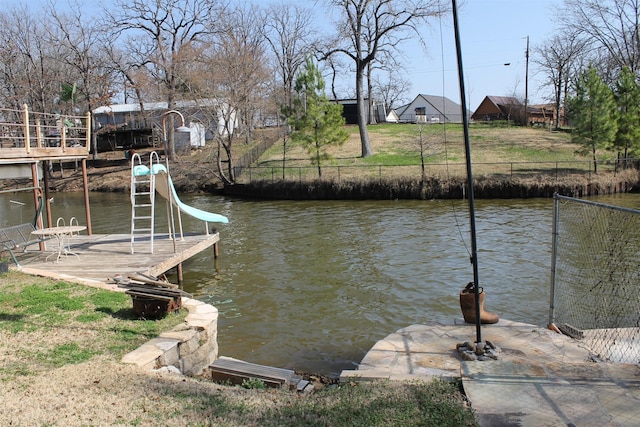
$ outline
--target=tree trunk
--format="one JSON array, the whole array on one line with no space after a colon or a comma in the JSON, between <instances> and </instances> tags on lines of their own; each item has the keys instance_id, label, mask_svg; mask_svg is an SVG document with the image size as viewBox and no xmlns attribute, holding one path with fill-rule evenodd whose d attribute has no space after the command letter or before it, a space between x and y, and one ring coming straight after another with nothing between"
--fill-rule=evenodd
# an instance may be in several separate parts
<instances>
[{"instance_id":1,"label":"tree trunk","mask_svg":"<svg viewBox=\"0 0 640 427\"><path fill-rule=\"evenodd\" d=\"M373 155L367 128L367 120L365 108L365 103L363 91L363 82L364 68L362 64L358 64L356 74L356 89L358 124L361 142L361 156L365 158Z\"/></svg>"},{"instance_id":2,"label":"tree trunk","mask_svg":"<svg viewBox=\"0 0 640 427\"><path fill-rule=\"evenodd\" d=\"M555 130L558 131L560 130L561 110L560 111L561 105L562 81L562 71L561 68L558 72L558 81L557 86L555 92L555 101L556 117Z\"/></svg>"},{"instance_id":3,"label":"tree trunk","mask_svg":"<svg viewBox=\"0 0 640 427\"><path fill-rule=\"evenodd\" d=\"M283 144L282 165L282 179L285 180L286 168L286 163L287 143L287 135L286 130L283 135Z\"/></svg>"},{"instance_id":4,"label":"tree trunk","mask_svg":"<svg viewBox=\"0 0 640 427\"><path fill-rule=\"evenodd\" d=\"M231 147L231 143L229 143L229 145L224 144L225 151L227 155L228 163L227 165L228 177L231 183L235 183L236 179L235 174L232 151Z\"/></svg>"},{"instance_id":5,"label":"tree trunk","mask_svg":"<svg viewBox=\"0 0 640 427\"><path fill-rule=\"evenodd\" d=\"M226 153L226 150L223 143L220 139L218 139L217 166L220 177L224 184L232 184L232 182L227 176L223 167L222 154L224 148Z\"/></svg>"},{"instance_id":6,"label":"tree trunk","mask_svg":"<svg viewBox=\"0 0 640 427\"><path fill-rule=\"evenodd\" d=\"M598 173L597 166L596 150L595 146L592 150L593 159L594 169L594 173L596 174Z\"/></svg>"},{"instance_id":7,"label":"tree trunk","mask_svg":"<svg viewBox=\"0 0 640 427\"><path fill-rule=\"evenodd\" d=\"M368 124L376 124L377 120L374 113L374 103L372 95L372 80L371 73L372 75L371 65L370 61L367 66L367 95L368 103L367 101L368 109Z\"/></svg>"}]
</instances>

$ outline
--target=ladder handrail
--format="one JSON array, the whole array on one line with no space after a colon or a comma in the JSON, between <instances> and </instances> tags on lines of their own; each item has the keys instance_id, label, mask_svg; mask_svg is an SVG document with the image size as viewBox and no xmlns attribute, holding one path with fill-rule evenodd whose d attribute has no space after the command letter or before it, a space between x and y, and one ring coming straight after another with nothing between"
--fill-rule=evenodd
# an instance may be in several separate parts
<instances>
[{"instance_id":1,"label":"ladder handrail","mask_svg":"<svg viewBox=\"0 0 640 427\"><path fill-rule=\"evenodd\" d=\"M154 252L155 206L155 177L152 172L154 159L160 159L155 151L150 154L150 163L149 167L143 164L141 156L135 152L131 157L131 206L131 253L134 253L135 237L137 231L136 226L136 220L145 220L149 222L149 227L142 230L149 231L150 247L150 253ZM149 204L139 204L135 197L143 195L149 196ZM136 212L136 208L146 208L150 210L150 215L138 216ZM144 183L149 185L149 191L138 192L137 184Z\"/></svg>"}]
</instances>

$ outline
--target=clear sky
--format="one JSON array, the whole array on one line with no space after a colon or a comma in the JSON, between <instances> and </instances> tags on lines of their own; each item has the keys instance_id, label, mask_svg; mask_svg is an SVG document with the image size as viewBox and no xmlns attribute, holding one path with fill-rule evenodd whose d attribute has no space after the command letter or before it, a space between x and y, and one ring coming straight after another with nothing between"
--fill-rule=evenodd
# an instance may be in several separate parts
<instances>
[{"instance_id":1,"label":"clear sky","mask_svg":"<svg viewBox=\"0 0 640 427\"><path fill-rule=\"evenodd\" d=\"M525 97L527 35L529 39L528 99L531 104L542 102L551 90L541 87L541 77L532 61L533 47L542 44L554 34L554 18L556 10L563 2L556 0L466 0L463 6L459 7L458 16L467 103L473 111L486 95ZM433 47L426 55L416 55L416 60L409 69L409 75L414 85L414 92L435 95L443 95L457 102L460 98L452 17L448 22L442 22L442 36L444 49L440 48L440 28L435 28L428 34L432 37Z\"/></svg>"},{"instance_id":2,"label":"clear sky","mask_svg":"<svg viewBox=\"0 0 640 427\"><path fill-rule=\"evenodd\" d=\"M554 34L554 17L557 9L564 3L560 0L458 0L458 17L467 105L473 111L487 95L500 96L516 96L524 100L526 79L528 82L528 99L531 104L544 102L551 89L541 87L541 77L532 61L534 47L543 43ZM417 42L405 42L403 46L405 70L401 72L412 85L407 102L419 94L444 96L456 102L460 101L459 81L453 24L453 18L450 14L442 18L431 20L429 26L425 25L422 32L426 45L426 49ZM319 18L327 11L324 0L307 0L306 5L313 4ZM526 72L526 58L527 36L529 36L529 73ZM447 4L451 0L440 0ZM353 88L353 83L349 81L349 85Z\"/></svg>"},{"instance_id":3,"label":"clear sky","mask_svg":"<svg viewBox=\"0 0 640 427\"><path fill-rule=\"evenodd\" d=\"M531 60L534 46L541 44L553 35L555 9L562 5L562 0L458 0L458 13L467 103L471 110L475 109L486 95L524 97L526 39L529 35L530 55L528 79L529 85L529 103L541 103L551 90L540 87L540 76ZM404 44L406 70L402 73L413 87L408 95L409 100L420 94L445 96L456 102L460 100L452 15L448 15L440 20L432 20L429 27L425 26L423 33L427 47L426 51L417 41ZM326 4L325 0L302 0L301 4L313 8L318 18L318 27L329 32ZM84 5L87 15L98 11L98 5L114 4L115 0L104 0L99 3L89 0L53 0L60 7L75 1ZM50 0L0 0L0 9L26 2L32 10ZM353 91L353 78L349 75L345 80L345 90ZM287 3L291 0L262 0L262 2ZM451 0L440 0L447 3Z\"/></svg>"}]
</instances>

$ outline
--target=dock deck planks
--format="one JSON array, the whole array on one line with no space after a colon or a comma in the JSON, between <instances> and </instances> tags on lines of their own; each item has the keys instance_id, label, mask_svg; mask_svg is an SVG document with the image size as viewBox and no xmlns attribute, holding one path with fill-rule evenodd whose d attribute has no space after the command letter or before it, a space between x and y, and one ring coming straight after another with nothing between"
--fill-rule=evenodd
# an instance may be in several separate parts
<instances>
[{"instance_id":1,"label":"dock deck planks","mask_svg":"<svg viewBox=\"0 0 640 427\"><path fill-rule=\"evenodd\" d=\"M120 274L124 277L139 273L157 277L190 258L212 247L219 242L219 233L208 234L184 235L184 240L177 238L175 249L173 241L166 234L154 236L154 254L150 253L149 241L137 240L135 248L136 253L131 254L130 234L99 234L74 236L70 241L71 251L77 255L63 255L57 263L52 256L47 262L46 257L57 250L56 241L48 242L46 251L39 251L37 245L30 247L26 254L18 254L23 272L36 275L96 286L101 284L110 289L117 289L115 285L106 282L116 274Z\"/></svg>"}]
</instances>

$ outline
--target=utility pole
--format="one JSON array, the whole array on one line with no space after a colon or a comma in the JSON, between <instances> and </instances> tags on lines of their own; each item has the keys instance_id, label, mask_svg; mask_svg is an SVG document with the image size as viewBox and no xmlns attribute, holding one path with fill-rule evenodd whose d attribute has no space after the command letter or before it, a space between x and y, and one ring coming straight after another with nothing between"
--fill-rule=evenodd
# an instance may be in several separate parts
<instances>
[{"instance_id":1,"label":"utility pole","mask_svg":"<svg viewBox=\"0 0 640 427\"><path fill-rule=\"evenodd\" d=\"M526 39L526 47L525 56L526 60L525 65L525 91L524 108L524 112L525 126L527 127L529 126L528 109L528 78L529 56L529 37L527 34Z\"/></svg>"}]
</instances>

